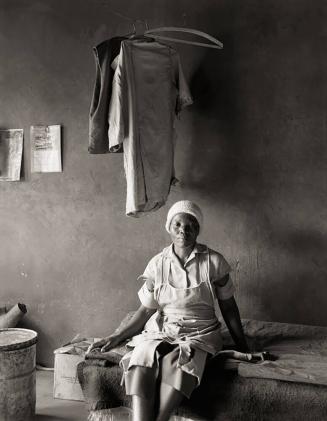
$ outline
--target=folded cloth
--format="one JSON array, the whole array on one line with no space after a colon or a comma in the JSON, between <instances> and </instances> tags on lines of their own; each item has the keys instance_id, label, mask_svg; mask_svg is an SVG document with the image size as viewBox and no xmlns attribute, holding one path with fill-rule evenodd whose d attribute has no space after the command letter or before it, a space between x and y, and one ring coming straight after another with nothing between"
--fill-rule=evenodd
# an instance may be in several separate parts
<instances>
[{"instance_id":1,"label":"folded cloth","mask_svg":"<svg viewBox=\"0 0 327 421\"><path fill-rule=\"evenodd\" d=\"M122 355L110 351L106 352L95 351L85 355L85 360L91 361L94 360L106 361L109 363L115 364L119 364L120 361L122 357Z\"/></svg>"},{"instance_id":2,"label":"folded cloth","mask_svg":"<svg viewBox=\"0 0 327 421\"><path fill-rule=\"evenodd\" d=\"M85 360L105 360L113 364L119 364L121 359L128 351L126 345L126 341L124 342L118 346L106 352L101 352L101 348L95 348L85 355Z\"/></svg>"},{"instance_id":3,"label":"folded cloth","mask_svg":"<svg viewBox=\"0 0 327 421\"><path fill-rule=\"evenodd\" d=\"M92 366L107 367L111 366L113 363L110 362L110 361L102 359L98 359L94 358L96 359L88 359L85 361L85 365L88 366ZM115 362L114 364L116 364Z\"/></svg>"}]
</instances>

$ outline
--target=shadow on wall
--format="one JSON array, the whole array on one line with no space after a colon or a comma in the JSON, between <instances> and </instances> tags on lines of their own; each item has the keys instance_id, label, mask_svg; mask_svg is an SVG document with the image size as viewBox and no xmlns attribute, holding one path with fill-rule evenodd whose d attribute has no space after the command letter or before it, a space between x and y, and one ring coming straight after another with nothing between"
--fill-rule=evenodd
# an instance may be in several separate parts
<instances>
[{"instance_id":1,"label":"shadow on wall","mask_svg":"<svg viewBox=\"0 0 327 421\"><path fill-rule=\"evenodd\" d=\"M323 324L320 320L327 320L327 308L326 304L327 300L326 279L327 274L326 261L327 238L322 233L313 230L293 231L286 229L282 231L276 230L274 234L276 240L273 245L278 252L284 257L284 265L285 269L276 273L271 273L271 278L265 280L266 284L270 283L273 289L273 293L275 305L273 305L270 292L261 296L262 302L271 320L307 324ZM285 259L288 266L285 265Z\"/></svg>"},{"instance_id":2,"label":"shadow on wall","mask_svg":"<svg viewBox=\"0 0 327 421\"><path fill-rule=\"evenodd\" d=\"M258 176L260 171L256 156L252 155L247 143L247 134L243 128L243 121L242 102L240 101L239 84L240 75L237 74L237 70L240 66L234 51L233 40L230 34L222 34L221 38L224 39L225 49L213 54L209 51L193 75L190 85L195 101L192 107L194 119L192 125L193 147L184 151L185 160L188 164L183 175L185 186L193 190L200 190L201 194L217 199L223 200L228 203L235 203L252 201L254 194L257 200L264 189L263 178ZM252 147L256 139L251 139Z\"/></svg>"},{"instance_id":3,"label":"shadow on wall","mask_svg":"<svg viewBox=\"0 0 327 421\"><path fill-rule=\"evenodd\" d=\"M266 74L261 73L264 67L262 63L256 67L257 50L248 53L246 66L253 66L250 73L243 74L243 63L235 48L231 33L220 34L226 48L214 56L209 51L193 75L190 85L194 98L191 145L183 146L184 171L182 175L183 183L187 189L194 191L218 208L223 203L242 210L247 216L247 237L243 241L251 248L261 250L265 260L271 259L275 263L268 263L260 275L251 273L257 279L245 279L249 293L258 294L259 283L260 298L265 318L284 322L322 324L327 295L326 286L325 252L327 241L323 234L314 229L314 214L304 230L299 229L304 211L308 216L309 210L300 208L305 205L305 198L311 196L318 206L324 204L320 196L312 194L312 185L315 180L316 163L305 166L306 178L302 186L302 190L298 188L297 174L301 174L304 157L301 150L307 143L307 136L298 132L292 133L292 122L285 120L282 109L275 106L270 120L271 104L263 102L267 79L282 70L289 71L292 67L284 69L283 64L288 57L288 50L281 51L280 58L276 58L273 69L268 69ZM286 94L274 90L284 88L277 83L269 87L276 97L281 94L282 99ZM290 197L298 201L298 205L285 212ZM294 96L300 87L300 77L289 93ZM297 101L295 96L292 111L297 119ZM299 155L294 154L294 145ZM311 115L308 107L307 116ZM313 143L312 150L316 147Z\"/></svg>"}]
</instances>

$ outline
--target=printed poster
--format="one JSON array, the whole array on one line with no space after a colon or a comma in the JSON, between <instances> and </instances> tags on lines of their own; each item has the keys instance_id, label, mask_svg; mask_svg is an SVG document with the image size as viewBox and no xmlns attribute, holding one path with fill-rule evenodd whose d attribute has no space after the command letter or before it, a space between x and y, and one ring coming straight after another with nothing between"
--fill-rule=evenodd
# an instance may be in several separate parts
<instances>
[{"instance_id":1,"label":"printed poster","mask_svg":"<svg viewBox=\"0 0 327 421\"><path fill-rule=\"evenodd\" d=\"M0 181L19 181L20 179L22 157L23 147L23 129L0 129Z\"/></svg>"},{"instance_id":2,"label":"printed poster","mask_svg":"<svg viewBox=\"0 0 327 421\"><path fill-rule=\"evenodd\" d=\"M31 172L62 172L61 153L61 125L52 125L50 126L31 126L30 132L31 146Z\"/></svg>"}]
</instances>

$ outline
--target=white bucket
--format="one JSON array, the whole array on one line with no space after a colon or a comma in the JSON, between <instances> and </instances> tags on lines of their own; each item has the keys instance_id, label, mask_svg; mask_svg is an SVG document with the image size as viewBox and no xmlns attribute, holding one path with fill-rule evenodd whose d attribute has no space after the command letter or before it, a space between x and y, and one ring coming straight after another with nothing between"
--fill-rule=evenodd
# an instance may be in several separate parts
<instances>
[{"instance_id":1,"label":"white bucket","mask_svg":"<svg viewBox=\"0 0 327 421\"><path fill-rule=\"evenodd\" d=\"M36 368L36 351L37 333L33 330L14 328L0 329L0 421L25 421L32 420L35 413L36 391L35 366Z\"/></svg>"}]
</instances>

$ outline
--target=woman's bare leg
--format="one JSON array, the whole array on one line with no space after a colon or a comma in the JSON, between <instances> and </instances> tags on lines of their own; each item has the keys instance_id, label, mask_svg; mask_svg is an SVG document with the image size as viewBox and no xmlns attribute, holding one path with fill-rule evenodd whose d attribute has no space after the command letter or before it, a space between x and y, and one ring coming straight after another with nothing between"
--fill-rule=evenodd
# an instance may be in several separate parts
<instances>
[{"instance_id":1,"label":"woman's bare leg","mask_svg":"<svg viewBox=\"0 0 327 421\"><path fill-rule=\"evenodd\" d=\"M183 399L184 395L179 391L171 386L165 383L161 383L160 388L160 392L159 411L157 416L156 421L168 421L170 417L174 411L180 404Z\"/></svg>"},{"instance_id":2,"label":"woman's bare leg","mask_svg":"<svg viewBox=\"0 0 327 421\"><path fill-rule=\"evenodd\" d=\"M154 399L150 397L149 399L136 395L132 395L133 419L131 420L136 421L154 421Z\"/></svg>"}]
</instances>

